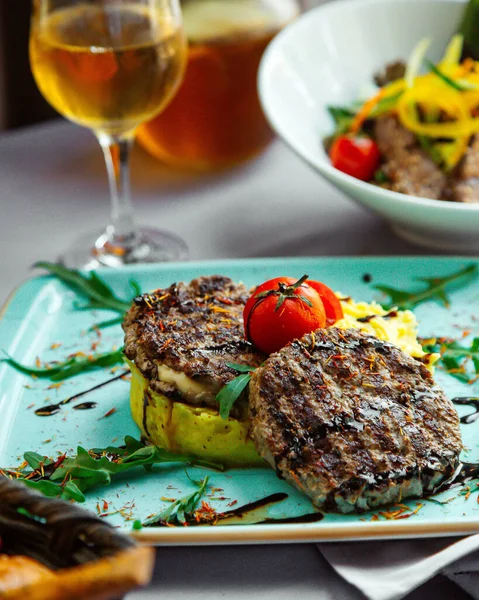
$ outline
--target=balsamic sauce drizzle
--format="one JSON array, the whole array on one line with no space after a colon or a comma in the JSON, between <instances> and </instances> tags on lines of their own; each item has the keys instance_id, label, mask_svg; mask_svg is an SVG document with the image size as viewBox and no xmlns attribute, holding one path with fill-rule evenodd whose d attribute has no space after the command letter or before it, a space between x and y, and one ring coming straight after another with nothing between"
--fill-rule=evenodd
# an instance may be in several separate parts
<instances>
[{"instance_id":1,"label":"balsamic sauce drizzle","mask_svg":"<svg viewBox=\"0 0 479 600\"><path fill-rule=\"evenodd\" d=\"M454 486L464 484L471 480L479 478L479 463L461 462L452 475L445 481L441 482L432 495L442 492ZM479 398L475 397L457 397L452 399L452 402L457 405L461 405L472 406L476 411L459 419L462 424L470 424L479 419Z\"/></svg>"},{"instance_id":2,"label":"balsamic sauce drizzle","mask_svg":"<svg viewBox=\"0 0 479 600\"><path fill-rule=\"evenodd\" d=\"M42 407L36 410L35 414L42 417L51 416L60 412L64 406L91 392L101 388L118 380L124 377L130 371L126 370L115 377L96 385L89 389L74 395L60 402ZM88 410L96 407L98 403L92 402L85 402L85 403L74 406L74 410Z\"/></svg>"},{"instance_id":3,"label":"balsamic sauce drizzle","mask_svg":"<svg viewBox=\"0 0 479 600\"><path fill-rule=\"evenodd\" d=\"M474 407L475 411L467 415L465 415L460 418L460 422L463 424L470 424L474 422L479 419L479 397L457 397L452 400L453 403L457 405L462 405Z\"/></svg>"},{"instance_id":4,"label":"balsamic sauce drizzle","mask_svg":"<svg viewBox=\"0 0 479 600\"><path fill-rule=\"evenodd\" d=\"M266 497L241 506L233 510L225 512L220 515L220 520L229 518L234 517L239 517L241 518L245 516L249 513L263 507L280 502L288 498L288 494L283 492L279 492Z\"/></svg>"},{"instance_id":5,"label":"balsamic sauce drizzle","mask_svg":"<svg viewBox=\"0 0 479 600\"><path fill-rule=\"evenodd\" d=\"M269 517L259 518L255 518L254 512L273 504L278 503L288 498L288 494L281 492L277 492L266 497L217 515L217 519L214 525L221 525L221 521L227 521L231 519L244 519L244 524L276 524L299 523L307 523L318 522L324 518L323 513L319 512L309 513L295 517L283 518L275 518ZM163 522L159 521L146 526L149 527L164 527L168 525ZM206 523L198 522L193 520L187 524L191 526L210 525L212 523Z\"/></svg>"}]
</instances>

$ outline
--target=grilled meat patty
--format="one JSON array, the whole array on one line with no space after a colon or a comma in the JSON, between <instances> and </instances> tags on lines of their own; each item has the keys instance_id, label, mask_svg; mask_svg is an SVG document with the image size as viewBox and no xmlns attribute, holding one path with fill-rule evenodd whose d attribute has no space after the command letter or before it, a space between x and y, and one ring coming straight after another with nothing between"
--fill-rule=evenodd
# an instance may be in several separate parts
<instances>
[{"instance_id":1,"label":"grilled meat patty","mask_svg":"<svg viewBox=\"0 0 479 600\"><path fill-rule=\"evenodd\" d=\"M237 284L227 277L210 276L197 278L188 284L179 283L136 298L124 321L123 328L125 332L125 354L148 380L152 389L168 398L199 406L218 407L215 397L222 387L239 374L226 363L235 363L257 366L266 358L244 339L242 313L250 292L241 284ZM237 416L246 410L246 393L231 414Z\"/></svg>"},{"instance_id":2,"label":"grilled meat patty","mask_svg":"<svg viewBox=\"0 0 479 600\"><path fill-rule=\"evenodd\" d=\"M317 507L343 512L362 511L409 497L431 492L457 468L462 447L458 416L452 404L433 380L429 371L417 360L412 358L393 345L358 331L329 328L305 336L272 355L253 375L250 387L250 414L252 425L252 436L258 451L276 470L277 474L310 496Z\"/></svg>"}]
</instances>

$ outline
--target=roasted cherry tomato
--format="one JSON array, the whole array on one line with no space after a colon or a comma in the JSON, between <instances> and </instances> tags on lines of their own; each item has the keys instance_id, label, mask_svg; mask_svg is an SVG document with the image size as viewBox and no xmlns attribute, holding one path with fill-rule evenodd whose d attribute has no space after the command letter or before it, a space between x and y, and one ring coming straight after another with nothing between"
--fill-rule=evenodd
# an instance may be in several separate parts
<instances>
[{"instance_id":1,"label":"roasted cherry tomato","mask_svg":"<svg viewBox=\"0 0 479 600\"><path fill-rule=\"evenodd\" d=\"M373 177L380 164L381 159L379 149L376 143L372 140L366 137L338 136L330 148L330 156L333 166L339 170L351 176L364 181L370 181Z\"/></svg>"},{"instance_id":2,"label":"roasted cherry tomato","mask_svg":"<svg viewBox=\"0 0 479 600\"><path fill-rule=\"evenodd\" d=\"M253 294L246 304L243 315L246 339L266 354L270 354L279 350L287 344L295 339L301 338L305 334L325 326L326 322L326 312L319 293L306 282L308 275L298 280L288 277L279 277L268 281L257 287Z\"/></svg>"},{"instance_id":3,"label":"roasted cherry tomato","mask_svg":"<svg viewBox=\"0 0 479 600\"><path fill-rule=\"evenodd\" d=\"M321 298L326 312L326 326L331 326L339 320L343 319L344 315L340 301L332 289L325 285L324 283L312 280L307 280L306 283L311 287L317 291Z\"/></svg>"}]
</instances>

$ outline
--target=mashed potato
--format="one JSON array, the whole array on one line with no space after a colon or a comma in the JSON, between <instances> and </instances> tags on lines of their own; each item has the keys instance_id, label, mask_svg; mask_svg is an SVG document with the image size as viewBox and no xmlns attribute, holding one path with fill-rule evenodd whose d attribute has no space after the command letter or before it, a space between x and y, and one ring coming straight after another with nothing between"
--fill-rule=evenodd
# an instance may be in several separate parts
<instances>
[{"instance_id":1,"label":"mashed potato","mask_svg":"<svg viewBox=\"0 0 479 600\"><path fill-rule=\"evenodd\" d=\"M414 314L410 310L386 312L378 303L355 302L349 298L345 298L338 293L344 313L344 319L336 323L335 326L344 329L359 329L365 333L373 335L382 340L391 342L400 348L406 353L415 358L422 358L425 365L433 372L433 365L440 355L426 354L417 339L417 321ZM365 323L357 319L368 319Z\"/></svg>"},{"instance_id":2,"label":"mashed potato","mask_svg":"<svg viewBox=\"0 0 479 600\"><path fill-rule=\"evenodd\" d=\"M230 466L253 466L264 465L249 436L249 421L230 418L224 421L215 410L193 406L166 398L150 389L149 384L134 365L130 363L132 373L131 392L131 409L133 417L143 436L152 443L173 452L191 455ZM339 294L345 318L334 325L342 329L354 328L375 336L382 340L391 342L413 357L422 358L426 366L432 371L438 355L426 355L417 339L417 321L412 311L393 311L388 313L377 303L356 302Z\"/></svg>"}]
</instances>

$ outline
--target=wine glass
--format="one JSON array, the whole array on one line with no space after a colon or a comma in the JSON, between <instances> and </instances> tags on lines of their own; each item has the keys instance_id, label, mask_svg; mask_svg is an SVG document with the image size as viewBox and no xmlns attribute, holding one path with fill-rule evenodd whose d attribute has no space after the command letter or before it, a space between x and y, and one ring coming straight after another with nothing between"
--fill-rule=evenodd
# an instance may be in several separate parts
<instances>
[{"instance_id":1,"label":"wine glass","mask_svg":"<svg viewBox=\"0 0 479 600\"><path fill-rule=\"evenodd\" d=\"M110 225L98 235L79 240L62 259L67 266L92 268L99 265L118 266L132 263L177 260L186 257L186 247L183 241L172 234L149 228L140 228L135 225L130 192L129 158L137 127L161 112L178 89L186 66L187 47L178 0L35 0L30 39L30 58L33 75L42 94L58 112L73 122L91 129L99 141L105 156L110 186L112 208Z\"/></svg>"}]
</instances>

